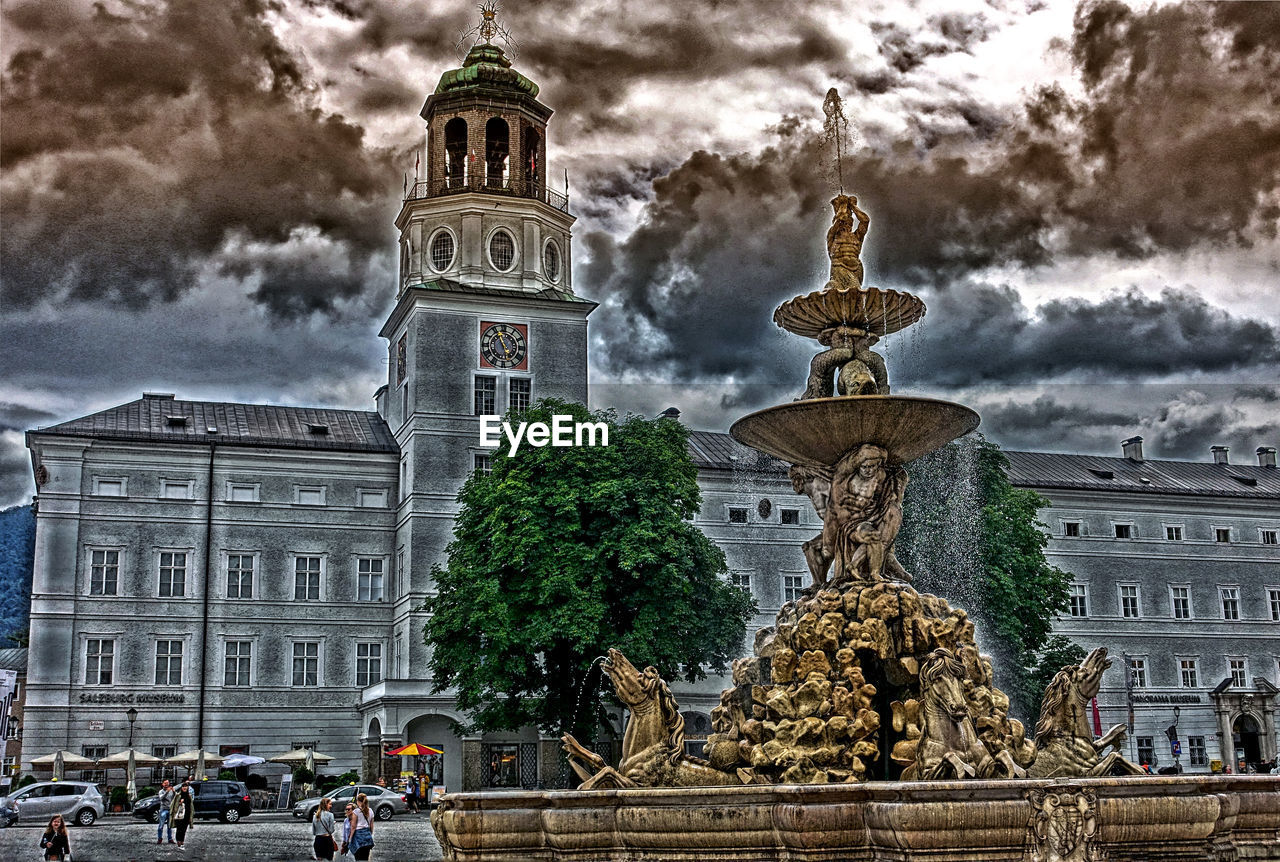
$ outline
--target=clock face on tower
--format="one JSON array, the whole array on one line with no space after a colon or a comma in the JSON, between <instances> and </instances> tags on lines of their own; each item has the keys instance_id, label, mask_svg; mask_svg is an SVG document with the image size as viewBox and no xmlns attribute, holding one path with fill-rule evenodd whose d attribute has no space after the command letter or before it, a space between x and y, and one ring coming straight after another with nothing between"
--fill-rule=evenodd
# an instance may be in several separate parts
<instances>
[{"instance_id":1,"label":"clock face on tower","mask_svg":"<svg viewBox=\"0 0 1280 862\"><path fill-rule=\"evenodd\" d=\"M481 366L490 368L527 370L527 327L522 324L514 324L482 322L480 342Z\"/></svg>"}]
</instances>

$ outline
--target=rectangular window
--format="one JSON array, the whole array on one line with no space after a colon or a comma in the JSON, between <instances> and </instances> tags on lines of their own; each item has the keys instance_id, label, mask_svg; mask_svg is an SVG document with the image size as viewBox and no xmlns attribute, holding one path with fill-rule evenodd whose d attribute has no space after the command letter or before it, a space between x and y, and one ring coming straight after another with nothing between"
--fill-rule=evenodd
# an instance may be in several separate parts
<instances>
[{"instance_id":1,"label":"rectangular window","mask_svg":"<svg viewBox=\"0 0 1280 862\"><path fill-rule=\"evenodd\" d=\"M783 603L796 601L799 597L804 587L804 580L805 576L802 574L783 574Z\"/></svg>"},{"instance_id":2,"label":"rectangular window","mask_svg":"<svg viewBox=\"0 0 1280 862\"><path fill-rule=\"evenodd\" d=\"M192 499L192 485L190 482L178 481L162 481L161 496L167 499Z\"/></svg>"},{"instance_id":3,"label":"rectangular window","mask_svg":"<svg viewBox=\"0 0 1280 862\"><path fill-rule=\"evenodd\" d=\"M117 595L118 589L119 563L119 550L92 550L90 556L91 577L90 582L90 595Z\"/></svg>"},{"instance_id":4,"label":"rectangular window","mask_svg":"<svg viewBox=\"0 0 1280 862\"><path fill-rule=\"evenodd\" d=\"M382 645L378 643L357 643L356 672L356 686L364 687L378 683L382 678Z\"/></svg>"},{"instance_id":5,"label":"rectangular window","mask_svg":"<svg viewBox=\"0 0 1280 862\"><path fill-rule=\"evenodd\" d=\"M1130 669L1132 686L1138 688L1145 688L1147 685L1147 672L1145 658L1130 658Z\"/></svg>"},{"instance_id":6,"label":"rectangular window","mask_svg":"<svg viewBox=\"0 0 1280 862\"><path fill-rule=\"evenodd\" d=\"M318 685L319 644L315 642L300 642L293 645L292 685L296 687L313 686Z\"/></svg>"},{"instance_id":7,"label":"rectangular window","mask_svg":"<svg viewBox=\"0 0 1280 862\"><path fill-rule=\"evenodd\" d=\"M403 595L404 589L408 586L407 581L405 567L405 554L403 550L398 548L395 569L395 582L393 585L393 595L397 598Z\"/></svg>"},{"instance_id":8,"label":"rectangular window","mask_svg":"<svg viewBox=\"0 0 1280 862\"><path fill-rule=\"evenodd\" d=\"M1219 587L1221 602L1223 620L1237 620L1240 618L1239 611L1239 605L1238 588L1232 587Z\"/></svg>"},{"instance_id":9,"label":"rectangular window","mask_svg":"<svg viewBox=\"0 0 1280 862\"><path fill-rule=\"evenodd\" d=\"M259 502L259 487L257 484L243 483L228 483L228 500L231 502Z\"/></svg>"},{"instance_id":10,"label":"rectangular window","mask_svg":"<svg viewBox=\"0 0 1280 862\"><path fill-rule=\"evenodd\" d=\"M0 775L7 776L14 776L17 772L17 761L16 756L5 756L3 759L3 767L0 771Z\"/></svg>"},{"instance_id":11,"label":"rectangular window","mask_svg":"<svg viewBox=\"0 0 1280 862\"><path fill-rule=\"evenodd\" d=\"M1271 621L1280 621L1280 589L1270 588L1267 591L1270 615Z\"/></svg>"},{"instance_id":12,"label":"rectangular window","mask_svg":"<svg viewBox=\"0 0 1280 862\"><path fill-rule=\"evenodd\" d=\"M1076 584L1072 583L1069 588L1070 592L1070 615L1073 617L1088 617L1088 608L1087 587L1082 584Z\"/></svg>"},{"instance_id":13,"label":"rectangular window","mask_svg":"<svg viewBox=\"0 0 1280 862\"><path fill-rule=\"evenodd\" d=\"M1153 737L1147 736L1137 736L1136 740L1137 754L1140 765L1152 765L1155 761L1155 753L1153 741Z\"/></svg>"},{"instance_id":14,"label":"rectangular window","mask_svg":"<svg viewBox=\"0 0 1280 862\"><path fill-rule=\"evenodd\" d=\"M325 488L322 486L295 486L295 497L294 502L298 505L309 505L318 506L325 505Z\"/></svg>"},{"instance_id":15,"label":"rectangular window","mask_svg":"<svg viewBox=\"0 0 1280 862\"><path fill-rule=\"evenodd\" d=\"M731 571L729 574L729 582L733 585L744 589L750 592L751 586L751 577L749 572L741 571Z\"/></svg>"},{"instance_id":16,"label":"rectangular window","mask_svg":"<svg viewBox=\"0 0 1280 862\"><path fill-rule=\"evenodd\" d=\"M126 480L122 478L111 478L99 477L94 479L94 495L101 496L124 497L127 492Z\"/></svg>"},{"instance_id":17,"label":"rectangular window","mask_svg":"<svg viewBox=\"0 0 1280 862\"><path fill-rule=\"evenodd\" d=\"M1229 543L1231 540L1231 528L1215 528L1215 541L1219 543Z\"/></svg>"},{"instance_id":18,"label":"rectangular window","mask_svg":"<svg viewBox=\"0 0 1280 862\"><path fill-rule=\"evenodd\" d=\"M158 766L152 768L152 774L153 782L157 783L166 778L172 781L177 780L177 767L171 766ZM152 755L164 759L173 758L178 752L177 745L158 745L152 747Z\"/></svg>"},{"instance_id":19,"label":"rectangular window","mask_svg":"<svg viewBox=\"0 0 1280 862\"><path fill-rule=\"evenodd\" d=\"M252 648L252 641L227 641L225 645L224 678L224 686L233 687L248 687L251 683L250 679Z\"/></svg>"},{"instance_id":20,"label":"rectangular window","mask_svg":"<svg viewBox=\"0 0 1280 862\"><path fill-rule=\"evenodd\" d=\"M1198 687L1198 671L1196 659L1179 659L1181 688L1194 688Z\"/></svg>"},{"instance_id":21,"label":"rectangular window","mask_svg":"<svg viewBox=\"0 0 1280 862\"><path fill-rule=\"evenodd\" d=\"M106 757L108 752L107 746L97 745L82 745L82 756L96 761ZM106 782L106 770L85 769L81 771L81 780L97 783ZM74 795L77 790L73 787L54 788L54 796L61 796Z\"/></svg>"},{"instance_id":22,"label":"rectangular window","mask_svg":"<svg viewBox=\"0 0 1280 862\"><path fill-rule=\"evenodd\" d=\"M476 473L485 476L491 475L492 471L492 460L491 455L475 454L473 461L473 468Z\"/></svg>"},{"instance_id":23,"label":"rectangular window","mask_svg":"<svg viewBox=\"0 0 1280 862\"><path fill-rule=\"evenodd\" d=\"M370 490L368 489L361 489L357 491L357 504L359 507L380 508L385 508L387 505L387 493L385 489Z\"/></svg>"},{"instance_id":24,"label":"rectangular window","mask_svg":"<svg viewBox=\"0 0 1280 862\"><path fill-rule=\"evenodd\" d=\"M1278 545L1278 531L1273 529L1265 529L1260 531L1261 535L1261 543L1265 545Z\"/></svg>"},{"instance_id":25,"label":"rectangular window","mask_svg":"<svg viewBox=\"0 0 1280 862\"><path fill-rule=\"evenodd\" d=\"M1137 585L1120 585L1121 610L1122 616L1126 618L1136 618L1140 616L1140 612L1139 589Z\"/></svg>"},{"instance_id":26,"label":"rectangular window","mask_svg":"<svg viewBox=\"0 0 1280 862\"><path fill-rule=\"evenodd\" d=\"M185 597L185 585L187 570L187 554L183 552L161 552L159 566L159 584L158 593L159 597Z\"/></svg>"},{"instance_id":27,"label":"rectangular window","mask_svg":"<svg viewBox=\"0 0 1280 862\"><path fill-rule=\"evenodd\" d=\"M159 640L156 642L155 671L154 679L156 685L169 685L176 686L182 684L183 641L179 640Z\"/></svg>"},{"instance_id":28,"label":"rectangular window","mask_svg":"<svg viewBox=\"0 0 1280 862\"><path fill-rule=\"evenodd\" d=\"M1171 609L1173 618L1178 619L1191 619L1191 607L1190 590L1189 586L1170 586L1171 602Z\"/></svg>"},{"instance_id":29,"label":"rectangular window","mask_svg":"<svg viewBox=\"0 0 1280 862\"><path fill-rule=\"evenodd\" d=\"M295 557L295 601L305 601L320 600L321 557L301 557Z\"/></svg>"},{"instance_id":30,"label":"rectangular window","mask_svg":"<svg viewBox=\"0 0 1280 862\"><path fill-rule=\"evenodd\" d=\"M780 509L780 523L784 525L796 525L800 524L800 511L797 509L784 509Z\"/></svg>"},{"instance_id":31,"label":"rectangular window","mask_svg":"<svg viewBox=\"0 0 1280 862\"><path fill-rule=\"evenodd\" d=\"M383 582L384 568L384 560L380 558L359 558L358 563L358 589L357 600L379 602L384 600Z\"/></svg>"},{"instance_id":32,"label":"rectangular window","mask_svg":"<svg viewBox=\"0 0 1280 862\"><path fill-rule=\"evenodd\" d=\"M1187 739L1187 749L1190 766L1207 766L1207 755L1204 736L1189 736Z\"/></svg>"},{"instance_id":33,"label":"rectangular window","mask_svg":"<svg viewBox=\"0 0 1280 862\"><path fill-rule=\"evenodd\" d=\"M1131 539L1133 536L1133 528L1131 524L1114 524L1114 528L1115 538L1120 539Z\"/></svg>"},{"instance_id":34,"label":"rectangular window","mask_svg":"<svg viewBox=\"0 0 1280 862\"><path fill-rule=\"evenodd\" d=\"M1229 666L1229 672L1233 686L1239 688L1244 688L1247 684L1247 660L1243 658L1231 658L1228 660Z\"/></svg>"},{"instance_id":35,"label":"rectangular window","mask_svg":"<svg viewBox=\"0 0 1280 862\"><path fill-rule=\"evenodd\" d=\"M480 416L496 414L496 378L489 376L476 376L474 383L474 415Z\"/></svg>"},{"instance_id":36,"label":"rectangular window","mask_svg":"<svg viewBox=\"0 0 1280 862\"><path fill-rule=\"evenodd\" d=\"M227 598L238 599L253 599L254 556L244 554L232 554L227 557Z\"/></svg>"},{"instance_id":37,"label":"rectangular window","mask_svg":"<svg viewBox=\"0 0 1280 862\"><path fill-rule=\"evenodd\" d=\"M91 638L86 641L86 652L85 685L110 685L113 681L114 655L114 640Z\"/></svg>"},{"instance_id":38,"label":"rectangular window","mask_svg":"<svg viewBox=\"0 0 1280 862\"><path fill-rule=\"evenodd\" d=\"M1183 527L1179 525L1165 525L1166 539L1169 541L1183 541Z\"/></svg>"},{"instance_id":39,"label":"rectangular window","mask_svg":"<svg viewBox=\"0 0 1280 862\"><path fill-rule=\"evenodd\" d=\"M1076 521L1063 521L1064 532L1064 536L1068 538L1075 538L1080 537L1080 522Z\"/></svg>"},{"instance_id":40,"label":"rectangular window","mask_svg":"<svg viewBox=\"0 0 1280 862\"><path fill-rule=\"evenodd\" d=\"M529 408L531 401L531 379L514 377L509 380L509 408L515 411L522 412Z\"/></svg>"},{"instance_id":41,"label":"rectangular window","mask_svg":"<svg viewBox=\"0 0 1280 862\"><path fill-rule=\"evenodd\" d=\"M728 519L729 523L738 524L746 524L748 521L748 513L746 508L732 507L728 509Z\"/></svg>"}]
</instances>

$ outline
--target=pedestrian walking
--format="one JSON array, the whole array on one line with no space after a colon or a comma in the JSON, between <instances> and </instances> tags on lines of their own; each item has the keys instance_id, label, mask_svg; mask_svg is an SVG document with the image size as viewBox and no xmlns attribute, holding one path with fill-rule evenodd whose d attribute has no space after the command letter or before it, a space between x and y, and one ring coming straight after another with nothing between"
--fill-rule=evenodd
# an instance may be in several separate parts
<instances>
[{"instance_id":1,"label":"pedestrian walking","mask_svg":"<svg viewBox=\"0 0 1280 862\"><path fill-rule=\"evenodd\" d=\"M157 844L164 843L165 830L167 829L168 843L175 843L173 839L173 827L169 820L172 804L175 796L175 792L169 780L164 779L159 794L159 809L157 821Z\"/></svg>"},{"instance_id":2,"label":"pedestrian walking","mask_svg":"<svg viewBox=\"0 0 1280 862\"><path fill-rule=\"evenodd\" d=\"M313 852L316 859L323 860L333 860L337 847L337 843L334 837L336 826L335 818L331 810L332 804L332 798L323 797L313 815L311 823L313 838Z\"/></svg>"},{"instance_id":3,"label":"pedestrian walking","mask_svg":"<svg viewBox=\"0 0 1280 862\"><path fill-rule=\"evenodd\" d=\"M405 793L405 797L408 808L411 813L419 813L418 798L419 800L419 790L417 778L412 776L408 779Z\"/></svg>"},{"instance_id":4,"label":"pedestrian walking","mask_svg":"<svg viewBox=\"0 0 1280 862\"><path fill-rule=\"evenodd\" d=\"M374 846L373 829L373 816L370 810L366 793L357 794L355 807L348 818L352 828L348 843L350 851L357 862L363 862L370 859L370 855Z\"/></svg>"},{"instance_id":5,"label":"pedestrian walking","mask_svg":"<svg viewBox=\"0 0 1280 862\"><path fill-rule=\"evenodd\" d=\"M43 860L71 860L71 851L69 845L69 838L65 822L61 815L55 815L50 821L40 843L43 853Z\"/></svg>"},{"instance_id":6,"label":"pedestrian walking","mask_svg":"<svg viewBox=\"0 0 1280 862\"><path fill-rule=\"evenodd\" d=\"M194 802L192 790L189 779L183 781L180 789L177 794L171 814L171 820L176 828L178 849L183 849L186 835L194 820Z\"/></svg>"}]
</instances>

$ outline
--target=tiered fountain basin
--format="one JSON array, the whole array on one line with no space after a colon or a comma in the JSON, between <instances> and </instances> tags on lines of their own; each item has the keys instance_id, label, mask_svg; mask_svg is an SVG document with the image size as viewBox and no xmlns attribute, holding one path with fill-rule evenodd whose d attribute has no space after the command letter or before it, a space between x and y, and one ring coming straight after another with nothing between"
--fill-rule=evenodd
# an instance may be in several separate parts
<instances>
[{"instance_id":1,"label":"tiered fountain basin","mask_svg":"<svg viewBox=\"0 0 1280 862\"><path fill-rule=\"evenodd\" d=\"M447 795L432 816L446 859L462 862L533 862L564 860L610 862L794 862L908 862L961 862L1048 859L1132 862L1187 860L1222 862L1280 858L1280 776L1179 775L1057 780L870 782L858 784L467 793ZM1046 791L1085 792L1095 795L1096 830L1089 855L1031 856L1038 811L1036 796ZM1064 807L1059 813L1068 821L1072 812Z\"/></svg>"},{"instance_id":2,"label":"tiered fountain basin","mask_svg":"<svg viewBox=\"0 0 1280 862\"><path fill-rule=\"evenodd\" d=\"M789 463L813 466L831 466L849 451L864 443L873 443L889 451L889 463L904 464L934 451L977 428L981 419L976 412L962 405L935 399L892 395L868 395L851 397L813 398L770 407L745 416L731 426L730 435L739 442Z\"/></svg>"},{"instance_id":3,"label":"tiered fountain basin","mask_svg":"<svg viewBox=\"0 0 1280 862\"><path fill-rule=\"evenodd\" d=\"M837 325L853 326L880 337L903 329L922 319L926 311L923 301L909 293L892 289L864 287L845 289L826 288L792 298L776 309L773 318L778 326L796 334L821 340L822 334Z\"/></svg>"}]
</instances>

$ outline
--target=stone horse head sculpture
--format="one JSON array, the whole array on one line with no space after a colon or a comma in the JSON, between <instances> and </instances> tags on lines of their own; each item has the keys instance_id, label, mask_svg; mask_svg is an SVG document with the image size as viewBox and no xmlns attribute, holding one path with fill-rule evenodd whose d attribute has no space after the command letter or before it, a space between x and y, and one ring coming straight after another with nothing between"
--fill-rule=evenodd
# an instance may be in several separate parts
<instances>
[{"instance_id":1,"label":"stone horse head sculpture","mask_svg":"<svg viewBox=\"0 0 1280 862\"><path fill-rule=\"evenodd\" d=\"M1140 774L1144 771L1125 759L1116 751L1101 755L1107 748L1118 748L1124 739L1125 725L1117 724L1099 739L1094 739L1087 712L1087 704L1098 692L1103 674L1111 665L1105 648L1099 647L1091 652L1078 666L1067 666L1057 673L1046 690L1036 728L1037 757L1029 772L1032 777L1071 777L1108 775L1114 772Z\"/></svg>"},{"instance_id":2,"label":"stone horse head sculpture","mask_svg":"<svg viewBox=\"0 0 1280 862\"><path fill-rule=\"evenodd\" d=\"M624 733L622 756L617 772L626 781L614 783L650 786L712 786L742 783L738 776L714 768L705 760L687 755L684 750L684 720L669 687L653 666L638 670L621 651L610 647L602 668L613 684L616 697L630 712ZM582 776L586 766L598 773L608 767L605 761L579 744L570 734L561 737L572 766Z\"/></svg>"}]
</instances>

